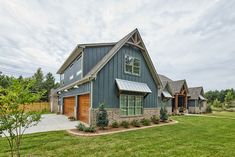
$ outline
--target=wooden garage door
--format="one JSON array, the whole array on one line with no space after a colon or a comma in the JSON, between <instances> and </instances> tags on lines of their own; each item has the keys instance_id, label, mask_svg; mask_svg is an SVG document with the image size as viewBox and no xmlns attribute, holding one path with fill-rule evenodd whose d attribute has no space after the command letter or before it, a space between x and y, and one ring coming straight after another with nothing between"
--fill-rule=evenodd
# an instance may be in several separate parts
<instances>
[{"instance_id":1,"label":"wooden garage door","mask_svg":"<svg viewBox=\"0 0 235 157\"><path fill-rule=\"evenodd\" d=\"M64 99L64 114L69 117L72 116L74 116L74 111L75 101L75 97L67 97L65 98Z\"/></svg>"},{"instance_id":2,"label":"wooden garage door","mask_svg":"<svg viewBox=\"0 0 235 157\"><path fill-rule=\"evenodd\" d=\"M88 124L89 122L89 112L90 102L90 98L89 94L85 94L87 95L81 95L79 96L78 107L78 120L82 121Z\"/></svg>"}]
</instances>

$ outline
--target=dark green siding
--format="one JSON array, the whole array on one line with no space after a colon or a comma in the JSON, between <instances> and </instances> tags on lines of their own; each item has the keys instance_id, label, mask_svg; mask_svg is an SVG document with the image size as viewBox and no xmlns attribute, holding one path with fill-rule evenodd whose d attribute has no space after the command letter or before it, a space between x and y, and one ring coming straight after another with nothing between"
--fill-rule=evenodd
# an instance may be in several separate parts
<instances>
[{"instance_id":1,"label":"dark green siding","mask_svg":"<svg viewBox=\"0 0 235 157\"><path fill-rule=\"evenodd\" d=\"M98 107L99 103L105 102L106 106L106 107L113 108L117 108L119 107L119 103L118 90L115 81L116 78L133 81L147 83L152 92L152 93L147 96L144 100L144 106L145 108L149 108L160 107L157 102L158 102L158 97L157 99L158 92L158 88L154 81L152 76L149 70L142 54L140 50L126 45L125 44L114 56L102 69L98 74L96 79L94 80L93 87L93 106L94 108ZM138 58L141 60L141 72L140 76L136 76L124 73L124 58L125 54Z\"/></svg>"}]
</instances>

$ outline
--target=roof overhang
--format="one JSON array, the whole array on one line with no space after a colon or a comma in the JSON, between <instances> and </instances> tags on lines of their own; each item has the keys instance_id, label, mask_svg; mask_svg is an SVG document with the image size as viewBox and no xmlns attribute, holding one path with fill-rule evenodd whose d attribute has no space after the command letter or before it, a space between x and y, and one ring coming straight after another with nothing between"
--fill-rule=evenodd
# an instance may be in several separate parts
<instances>
[{"instance_id":1,"label":"roof overhang","mask_svg":"<svg viewBox=\"0 0 235 157\"><path fill-rule=\"evenodd\" d=\"M143 83L131 81L119 79L116 79L116 83L118 87L119 91L131 92L142 93L152 93L152 92L146 83Z\"/></svg>"},{"instance_id":2,"label":"roof overhang","mask_svg":"<svg viewBox=\"0 0 235 157\"><path fill-rule=\"evenodd\" d=\"M205 98L201 95L199 95L199 99L203 101L207 100L205 99L207 98Z\"/></svg>"},{"instance_id":3,"label":"roof overhang","mask_svg":"<svg viewBox=\"0 0 235 157\"><path fill-rule=\"evenodd\" d=\"M162 91L162 95L166 98L173 98L171 94L167 91Z\"/></svg>"}]
</instances>

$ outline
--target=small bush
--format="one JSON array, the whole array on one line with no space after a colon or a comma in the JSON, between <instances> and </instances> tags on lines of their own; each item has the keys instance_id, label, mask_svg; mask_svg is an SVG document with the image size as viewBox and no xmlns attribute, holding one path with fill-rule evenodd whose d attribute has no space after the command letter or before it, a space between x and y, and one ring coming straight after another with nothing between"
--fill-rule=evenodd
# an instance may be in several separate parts
<instances>
[{"instance_id":1,"label":"small bush","mask_svg":"<svg viewBox=\"0 0 235 157\"><path fill-rule=\"evenodd\" d=\"M142 120L141 118L141 122L144 126L148 126L151 125L151 121L148 119L143 118Z\"/></svg>"},{"instance_id":2,"label":"small bush","mask_svg":"<svg viewBox=\"0 0 235 157\"><path fill-rule=\"evenodd\" d=\"M67 118L71 121L75 121L76 120L75 117L71 116Z\"/></svg>"},{"instance_id":3,"label":"small bush","mask_svg":"<svg viewBox=\"0 0 235 157\"><path fill-rule=\"evenodd\" d=\"M85 125L81 123L79 123L78 126L75 127L80 131L84 131L85 127Z\"/></svg>"},{"instance_id":4,"label":"small bush","mask_svg":"<svg viewBox=\"0 0 235 157\"><path fill-rule=\"evenodd\" d=\"M131 124L132 126L137 127L141 127L141 125L139 121L140 120L136 120L136 119L132 121Z\"/></svg>"},{"instance_id":5,"label":"small bush","mask_svg":"<svg viewBox=\"0 0 235 157\"><path fill-rule=\"evenodd\" d=\"M109 121L108 118L108 114L105 108L103 103L99 105L99 110L97 114L97 120L96 125L102 129L103 129L108 126Z\"/></svg>"},{"instance_id":6,"label":"small bush","mask_svg":"<svg viewBox=\"0 0 235 157\"><path fill-rule=\"evenodd\" d=\"M92 132L90 133L96 132L96 131L95 127L91 126L87 127L85 127L84 130L84 132Z\"/></svg>"},{"instance_id":7,"label":"small bush","mask_svg":"<svg viewBox=\"0 0 235 157\"><path fill-rule=\"evenodd\" d=\"M111 125L112 128L118 128L119 126L118 122L117 121L113 121Z\"/></svg>"},{"instance_id":8,"label":"small bush","mask_svg":"<svg viewBox=\"0 0 235 157\"><path fill-rule=\"evenodd\" d=\"M124 127L125 128L129 128L129 122L127 121L122 121L120 125Z\"/></svg>"},{"instance_id":9,"label":"small bush","mask_svg":"<svg viewBox=\"0 0 235 157\"><path fill-rule=\"evenodd\" d=\"M151 119L152 123L157 124L161 123L160 122L160 118L158 116L154 115L151 117Z\"/></svg>"},{"instance_id":10,"label":"small bush","mask_svg":"<svg viewBox=\"0 0 235 157\"><path fill-rule=\"evenodd\" d=\"M160 112L160 120L164 122L168 120L168 115L166 107L161 107Z\"/></svg>"},{"instance_id":11,"label":"small bush","mask_svg":"<svg viewBox=\"0 0 235 157\"><path fill-rule=\"evenodd\" d=\"M211 105L208 105L206 109L206 113L212 113L212 110Z\"/></svg>"}]
</instances>

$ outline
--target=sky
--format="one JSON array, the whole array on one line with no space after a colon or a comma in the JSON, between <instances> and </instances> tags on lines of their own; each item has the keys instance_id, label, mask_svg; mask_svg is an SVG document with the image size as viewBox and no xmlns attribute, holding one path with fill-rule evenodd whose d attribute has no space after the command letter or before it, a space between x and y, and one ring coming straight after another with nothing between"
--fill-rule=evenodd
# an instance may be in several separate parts
<instances>
[{"instance_id":1,"label":"sky","mask_svg":"<svg viewBox=\"0 0 235 157\"><path fill-rule=\"evenodd\" d=\"M203 86L205 91L218 89L235 88L235 0L150 0L143 1L137 0L106 0L88 0L84 1L72 0L17 0L0 0L0 70L4 74L17 76L22 75L26 77L33 75L37 68L41 67L44 73L52 72L58 81L59 77L56 72L78 43L107 42L115 42L136 28L138 28L156 69L158 73L163 74L174 80L186 79L188 87Z\"/></svg>"}]
</instances>

